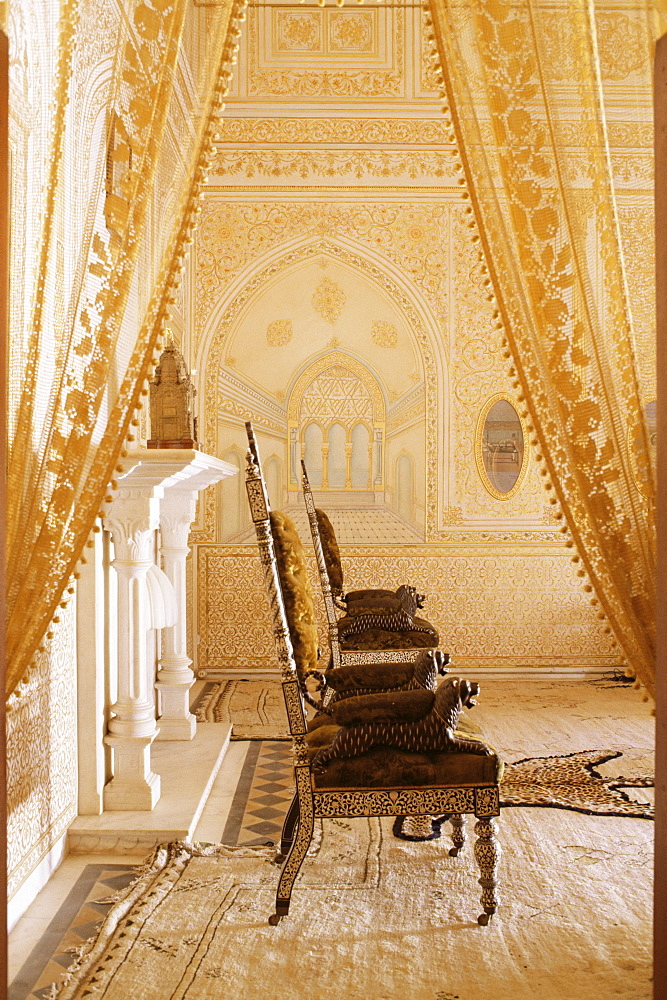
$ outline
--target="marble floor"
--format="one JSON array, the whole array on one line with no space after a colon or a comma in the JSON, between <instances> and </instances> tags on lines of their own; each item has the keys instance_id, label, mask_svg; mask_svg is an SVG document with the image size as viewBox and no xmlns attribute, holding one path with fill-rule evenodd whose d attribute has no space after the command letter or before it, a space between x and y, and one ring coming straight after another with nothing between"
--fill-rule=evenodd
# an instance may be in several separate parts
<instances>
[{"instance_id":1,"label":"marble floor","mask_svg":"<svg viewBox=\"0 0 667 1000\"><path fill-rule=\"evenodd\" d=\"M112 897L135 879L145 860L145 854L108 855L86 854L68 856L24 916L18 922L9 937L9 1000L48 1000L52 983L61 981L77 949L92 935L111 904ZM258 741L233 741L228 748L192 839L200 842L252 845L276 841L293 791L293 777L289 742Z\"/></svg>"},{"instance_id":2,"label":"marble floor","mask_svg":"<svg viewBox=\"0 0 667 1000\"><path fill-rule=\"evenodd\" d=\"M423 532L383 505L373 506L369 505L349 506L343 509L338 509L328 504L322 504L333 526L339 544L364 544L375 543L390 544L394 543L413 544L423 542ZM296 504L285 509L296 525L300 536L304 542L311 536L304 504ZM236 544L249 543L257 543L252 525L227 541L232 541Z\"/></svg>"}]
</instances>

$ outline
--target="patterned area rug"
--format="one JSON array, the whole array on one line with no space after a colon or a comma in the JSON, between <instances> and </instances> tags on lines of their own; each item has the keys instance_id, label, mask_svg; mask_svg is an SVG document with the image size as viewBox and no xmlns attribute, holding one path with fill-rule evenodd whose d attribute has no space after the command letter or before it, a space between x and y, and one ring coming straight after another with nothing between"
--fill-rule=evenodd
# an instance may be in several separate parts
<instances>
[{"instance_id":1,"label":"patterned area rug","mask_svg":"<svg viewBox=\"0 0 667 1000\"><path fill-rule=\"evenodd\" d=\"M232 725L231 740L290 740L289 730L280 680L240 680L231 679L220 683L212 682L207 683L192 709L198 722L220 722Z\"/></svg>"},{"instance_id":2,"label":"patterned area rug","mask_svg":"<svg viewBox=\"0 0 667 1000\"><path fill-rule=\"evenodd\" d=\"M158 849L148 870L116 900L101 929L56 996L60 1000L204 1000L244 996L259 1000L300 1000L311 996L321 1000L454 1000L588 1000L591 994L623 1000L647 1000L650 994L650 941L651 826L636 819L579 815L569 811L507 810L501 824L503 850L501 908L487 928L478 927L479 899L478 872L469 846L455 859L439 844L415 844L392 839L389 819L325 822L296 883L290 916L275 927L268 926L278 873L270 849L173 844Z\"/></svg>"}]
</instances>

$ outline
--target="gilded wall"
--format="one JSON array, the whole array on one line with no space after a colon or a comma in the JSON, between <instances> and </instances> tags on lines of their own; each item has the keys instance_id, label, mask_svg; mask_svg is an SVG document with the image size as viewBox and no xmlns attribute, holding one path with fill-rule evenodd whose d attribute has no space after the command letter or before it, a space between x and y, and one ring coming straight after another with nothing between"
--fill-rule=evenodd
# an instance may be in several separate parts
<instances>
[{"instance_id":1,"label":"gilded wall","mask_svg":"<svg viewBox=\"0 0 667 1000\"><path fill-rule=\"evenodd\" d=\"M76 735L77 723L75 606L71 603L63 612L57 633L38 658L24 682L10 698L7 708L7 783L8 895L9 900L63 834L77 813L77 756Z\"/></svg>"},{"instance_id":2,"label":"gilded wall","mask_svg":"<svg viewBox=\"0 0 667 1000\"><path fill-rule=\"evenodd\" d=\"M306 532L294 470L305 455L320 504L334 516L350 587L410 581L429 594L427 611L457 663L474 666L610 667L618 663L615 648L560 535L557 506L550 499L514 393L476 237L456 166L456 151L438 99L437 79L423 43L421 14L416 8L296 8L273 3L249 10L232 91L219 127L217 150L189 273L190 314L183 335L200 387L200 436L205 449L237 465L241 474L206 496L193 537L199 669L252 669L274 663L242 480L245 448L244 419L254 420L274 507L286 505ZM653 392L652 251L645 234L652 201L650 105L637 98L638 73L645 58L635 11L626 3L597 4L603 84L613 114L609 134L637 334L639 367L647 400ZM517 428L498 432L503 469L497 482L489 462L488 420L493 404L514 406ZM567 127L567 86L563 87L563 129L582 188L581 209L594 221L579 126ZM513 461L517 465L512 489L502 477ZM558 20L554 17L552 45L560 51Z\"/></svg>"},{"instance_id":3,"label":"gilded wall","mask_svg":"<svg viewBox=\"0 0 667 1000\"><path fill-rule=\"evenodd\" d=\"M84 484L99 443L114 436L114 405L128 421L149 328L155 323L166 278L179 229L187 232L202 171L198 167L204 108L226 39L231 2L208 9L194 2L178 5L183 14L182 46L177 31L168 41L172 59L159 81L156 67L168 44L155 21L173 15L174 5L117 0L84 0L72 5L50 0L26 0L8 9L10 48L11 256L11 359L9 375L9 443L27 459L12 465L25 471L24 503L12 526L39 528L28 512L31 503L40 515L80 510L69 489L78 474ZM10 699L8 725L8 811L10 894L14 894L65 831L77 811L76 642L72 600L76 584L71 580L26 678ZM46 522L35 561L48 562L50 585L71 555L72 540L58 547L53 523ZM129 189L135 192L132 230L120 253L119 229ZM33 464L52 476L43 495L38 495L29 473ZM73 442L71 466L65 460L61 491L53 488L60 458ZM148 125L162 119L154 111L165 114L164 140L158 148ZM29 432L12 439L19 414L32 416ZM64 397L67 421L54 430L54 410ZM117 108L124 109L136 132L129 141ZM18 544L12 554L15 562L29 550ZM146 203L148 222L136 223ZM112 447L123 445L119 429ZM15 573L19 587L27 574ZM93 343L101 327L107 334ZM24 610L17 600L17 619Z\"/></svg>"}]
</instances>

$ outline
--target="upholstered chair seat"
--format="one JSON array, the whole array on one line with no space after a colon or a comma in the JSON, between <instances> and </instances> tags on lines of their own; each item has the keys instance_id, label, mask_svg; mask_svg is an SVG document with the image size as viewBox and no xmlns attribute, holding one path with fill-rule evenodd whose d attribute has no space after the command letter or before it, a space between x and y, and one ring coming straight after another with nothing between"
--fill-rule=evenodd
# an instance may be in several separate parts
<instances>
[{"instance_id":1,"label":"upholstered chair seat","mask_svg":"<svg viewBox=\"0 0 667 1000\"><path fill-rule=\"evenodd\" d=\"M487 756L469 753L417 753L381 746L355 757L334 759L327 764L323 771L313 773L313 788L318 789L368 787L395 790L415 787L476 785L500 782L503 771L503 762L495 753ZM309 732L306 738L310 760L314 758L320 749L329 746L341 727L322 720L322 724Z\"/></svg>"},{"instance_id":2,"label":"upholstered chair seat","mask_svg":"<svg viewBox=\"0 0 667 1000\"><path fill-rule=\"evenodd\" d=\"M475 786L498 783L502 774L502 762L496 755L486 756L451 752L418 754L385 747L378 747L358 757L331 760L323 770L313 774L313 789L337 789L366 787L394 791L407 790L417 788Z\"/></svg>"},{"instance_id":3,"label":"upholstered chair seat","mask_svg":"<svg viewBox=\"0 0 667 1000\"><path fill-rule=\"evenodd\" d=\"M394 650L432 648L438 644L439 640L438 632L423 619L416 617L413 621L419 628L400 631L392 631L379 628L367 628L360 632L350 634L340 639L340 648L345 651L362 650L375 650L390 649ZM353 620L348 616L339 619L339 627Z\"/></svg>"}]
</instances>

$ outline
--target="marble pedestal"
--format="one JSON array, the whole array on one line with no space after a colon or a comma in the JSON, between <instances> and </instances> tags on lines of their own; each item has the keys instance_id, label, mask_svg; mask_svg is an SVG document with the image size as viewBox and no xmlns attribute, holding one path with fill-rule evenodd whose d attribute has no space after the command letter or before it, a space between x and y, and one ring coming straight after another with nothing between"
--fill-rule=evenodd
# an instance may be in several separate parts
<instances>
[{"instance_id":1,"label":"marble pedestal","mask_svg":"<svg viewBox=\"0 0 667 1000\"><path fill-rule=\"evenodd\" d=\"M147 737L105 736L104 743L112 749L114 777L104 788L104 806L106 810L152 810L160 797L161 785L160 776L151 770L151 758L150 749L156 734Z\"/></svg>"},{"instance_id":2,"label":"marble pedestal","mask_svg":"<svg viewBox=\"0 0 667 1000\"><path fill-rule=\"evenodd\" d=\"M176 742L153 743L150 765L161 781L161 795L151 812L141 807L77 817L68 829L67 844L69 852L77 854L108 853L112 854L147 853L159 844L179 840L191 840L229 745L231 727L220 724L200 725L194 738L186 746Z\"/></svg>"}]
</instances>

